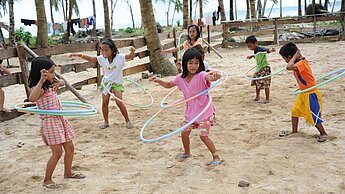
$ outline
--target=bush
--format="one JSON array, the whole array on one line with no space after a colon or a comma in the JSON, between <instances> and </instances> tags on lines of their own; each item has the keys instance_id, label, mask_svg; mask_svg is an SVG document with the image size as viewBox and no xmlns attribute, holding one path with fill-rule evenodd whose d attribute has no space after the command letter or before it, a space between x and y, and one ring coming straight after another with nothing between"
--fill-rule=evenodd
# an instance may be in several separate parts
<instances>
[{"instance_id":1,"label":"bush","mask_svg":"<svg viewBox=\"0 0 345 194\"><path fill-rule=\"evenodd\" d=\"M21 43L23 43L27 45L28 46L30 46L30 43L34 40L32 40L33 38L30 32L23 30L25 29L21 27L21 28L15 31L15 38L16 42L23 44Z\"/></svg>"}]
</instances>

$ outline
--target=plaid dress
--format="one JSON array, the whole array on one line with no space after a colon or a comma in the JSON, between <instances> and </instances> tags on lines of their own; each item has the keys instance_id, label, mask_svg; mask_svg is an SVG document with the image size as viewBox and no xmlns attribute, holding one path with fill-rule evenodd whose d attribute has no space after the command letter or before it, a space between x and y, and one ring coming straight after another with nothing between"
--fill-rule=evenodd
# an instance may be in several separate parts
<instances>
[{"instance_id":1,"label":"plaid dress","mask_svg":"<svg viewBox=\"0 0 345 194\"><path fill-rule=\"evenodd\" d=\"M72 140L76 135L75 131L69 122L63 116L45 115L40 115L41 122L40 131L40 135L46 145L56 145L68 142ZM50 89L45 90L44 95L36 101L38 109L49 110L62 110L62 106L59 98L56 91L52 88L48 88Z\"/></svg>"}]
</instances>

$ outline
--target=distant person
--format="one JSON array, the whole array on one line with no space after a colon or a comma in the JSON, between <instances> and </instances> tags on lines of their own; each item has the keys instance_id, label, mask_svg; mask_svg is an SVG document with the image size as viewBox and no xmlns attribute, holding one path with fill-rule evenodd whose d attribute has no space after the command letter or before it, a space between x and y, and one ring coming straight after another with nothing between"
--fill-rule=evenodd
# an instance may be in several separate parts
<instances>
[{"instance_id":1,"label":"distant person","mask_svg":"<svg viewBox=\"0 0 345 194\"><path fill-rule=\"evenodd\" d=\"M254 51L254 55L247 56L247 59L255 58L256 60L256 71L253 78L257 78L269 75L271 74L271 70L268 61L267 63L267 58L266 53L276 52L275 48L270 49L258 45L258 43L256 37L252 35L246 38L245 42L250 50ZM252 86L256 86L256 94L255 101L259 101L260 99L260 91L261 89L265 89L265 93L266 97L265 103L269 103L270 101L270 91L271 77L257 80L253 80L251 84Z\"/></svg>"},{"instance_id":2,"label":"distant person","mask_svg":"<svg viewBox=\"0 0 345 194\"><path fill-rule=\"evenodd\" d=\"M322 100L320 92L317 88L297 95L295 102L292 109L292 133L298 133L298 127L299 117L304 117L307 122L316 127L320 134L320 135L315 136L318 142L325 142L327 138L327 134L322 124L323 120L321 117L322 107ZM312 72L309 62L303 57L295 44L290 42L286 44L280 49L279 53L282 57L288 64L286 70L292 70L300 90L304 90L316 85L316 81ZM279 136L282 137L289 135L288 131L282 131Z\"/></svg>"},{"instance_id":3,"label":"distant person","mask_svg":"<svg viewBox=\"0 0 345 194\"><path fill-rule=\"evenodd\" d=\"M111 39L104 39L101 44L102 55L95 57L84 55L80 53L74 54L70 54L70 58L76 56L88 61L93 62L98 62L102 67L104 71L104 75L103 82L101 87L102 93L102 110L104 122L99 128L104 129L110 126L108 118L109 110L109 106L110 94L107 92L108 90L114 94L118 98L122 100L122 93L124 92L123 81L123 68L125 64L126 60L133 60L135 53L135 48L130 46L130 53L125 55L124 54L120 54L113 40ZM116 99L116 104L119 108L125 120L126 124L126 128L130 129L134 127L131 122L129 118L127 109L124 103Z\"/></svg>"},{"instance_id":4,"label":"distant person","mask_svg":"<svg viewBox=\"0 0 345 194\"><path fill-rule=\"evenodd\" d=\"M52 154L47 163L46 170L43 182L43 186L50 188L55 188L59 186L52 180L54 170L58 162L62 155L64 149L65 154L64 159L64 178L82 179L86 177L85 175L79 172L72 172L72 165L74 154L74 146L72 140L77 134L67 119L62 116L48 115L40 114L41 123L40 132L43 142L51 148ZM63 80L57 80L54 75L56 65L52 60L46 57L37 57L32 60L31 69L29 77L29 86L32 90L28 100L31 102L35 102L38 109L47 110L62 110L62 106L58 95L57 94L57 89L65 84Z\"/></svg>"},{"instance_id":5,"label":"distant person","mask_svg":"<svg viewBox=\"0 0 345 194\"><path fill-rule=\"evenodd\" d=\"M0 111L9 112L10 112L10 110L6 108L4 108L5 94L4 90L0 87ZM12 73L2 65L3 61L4 60L0 60L0 76L8 75Z\"/></svg>"},{"instance_id":6,"label":"distant person","mask_svg":"<svg viewBox=\"0 0 345 194\"><path fill-rule=\"evenodd\" d=\"M202 46L198 44L199 45L194 46L193 48L195 49L201 54L205 68L206 73L207 72L211 71L210 70L208 63L205 59L205 52ZM178 61L176 64L177 69L180 74L182 72L182 68L181 61Z\"/></svg>"}]
</instances>

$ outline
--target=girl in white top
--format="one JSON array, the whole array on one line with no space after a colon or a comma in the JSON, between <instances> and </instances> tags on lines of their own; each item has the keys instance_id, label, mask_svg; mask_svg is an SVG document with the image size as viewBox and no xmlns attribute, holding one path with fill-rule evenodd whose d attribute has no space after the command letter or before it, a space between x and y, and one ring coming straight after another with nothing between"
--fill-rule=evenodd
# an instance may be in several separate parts
<instances>
[{"instance_id":1,"label":"girl in white top","mask_svg":"<svg viewBox=\"0 0 345 194\"><path fill-rule=\"evenodd\" d=\"M108 91L112 92L117 98L122 99L122 95L124 88L122 84L123 80L123 68L126 61L133 60L135 53L135 48L130 46L130 53L126 55L122 54L119 54L118 50L115 44L112 39L104 39L101 44L101 49L102 55L95 57L84 55L80 53L70 54L70 57L77 56L83 59L87 60L91 62L98 62L103 68L103 83L101 87L102 93L102 110L104 121L100 128L103 129L109 127L109 121L108 119L110 94L106 92ZM129 119L128 112L124 104L116 99L116 103L125 119L127 129L133 128L133 126Z\"/></svg>"}]
</instances>

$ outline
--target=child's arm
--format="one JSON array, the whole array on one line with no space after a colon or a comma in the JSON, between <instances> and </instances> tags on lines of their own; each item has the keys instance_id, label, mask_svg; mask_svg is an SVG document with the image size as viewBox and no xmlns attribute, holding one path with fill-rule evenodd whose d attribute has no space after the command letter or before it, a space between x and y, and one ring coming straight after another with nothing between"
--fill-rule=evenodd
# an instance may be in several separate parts
<instances>
[{"instance_id":1,"label":"child's arm","mask_svg":"<svg viewBox=\"0 0 345 194\"><path fill-rule=\"evenodd\" d=\"M286 68L288 70L298 70L297 66L295 64L296 61L301 58L301 55L299 49L290 60L287 65Z\"/></svg>"},{"instance_id":2,"label":"child's arm","mask_svg":"<svg viewBox=\"0 0 345 194\"><path fill-rule=\"evenodd\" d=\"M176 48L172 48L164 50L161 51L161 54L164 54L176 52L178 51L178 47L174 47ZM183 48L182 44L181 46L180 44L180 50L184 49Z\"/></svg>"},{"instance_id":3,"label":"child's arm","mask_svg":"<svg viewBox=\"0 0 345 194\"><path fill-rule=\"evenodd\" d=\"M0 64L0 70L1 68L6 75L12 74L11 73L9 70L2 66L2 64Z\"/></svg>"},{"instance_id":4,"label":"child's arm","mask_svg":"<svg viewBox=\"0 0 345 194\"><path fill-rule=\"evenodd\" d=\"M43 94L44 92L42 88L43 83L47 80L47 73L48 71L44 69L42 69L41 72L41 77L38 83L31 92L30 97L29 95L29 100L30 102L34 102L40 98Z\"/></svg>"},{"instance_id":5,"label":"child's arm","mask_svg":"<svg viewBox=\"0 0 345 194\"><path fill-rule=\"evenodd\" d=\"M170 88L175 86L177 85L172 82L173 81L167 82L160 79L155 76L151 76L149 80L159 84L164 87L166 88Z\"/></svg>"},{"instance_id":6,"label":"child's arm","mask_svg":"<svg viewBox=\"0 0 345 194\"><path fill-rule=\"evenodd\" d=\"M208 72L205 78L207 81L215 81L221 78L221 73L218 71L212 71Z\"/></svg>"},{"instance_id":7,"label":"child's arm","mask_svg":"<svg viewBox=\"0 0 345 194\"><path fill-rule=\"evenodd\" d=\"M64 80L60 79L54 78L53 89L56 91L61 87L65 85L65 84Z\"/></svg>"},{"instance_id":8,"label":"child's arm","mask_svg":"<svg viewBox=\"0 0 345 194\"><path fill-rule=\"evenodd\" d=\"M97 57L94 57L82 54L83 53L72 53L68 56L71 57L79 57L85 60L92 62L97 62Z\"/></svg>"},{"instance_id":9,"label":"child's arm","mask_svg":"<svg viewBox=\"0 0 345 194\"><path fill-rule=\"evenodd\" d=\"M125 56L126 61L129 61L134 59L135 55L135 48L134 47L130 47L129 49L130 53L126 55Z\"/></svg>"},{"instance_id":10,"label":"child's arm","mask_svg":"<svg viewBox=\"0 0 345 194\"><path fill-rule=\"evenodd\" d=\"M177 63L175 64L179 74L180 73L182 72L182 66L181 61L177 61L179 62L175 62Z\"/></svg>"},{"instance_id":11,"label":"child's arm","mask_svg":"<svg viewBox=\"0 0 345 194\"><path fill-rule=\"evenodd\" d=\"M276 50L277 49L273 48L269 50L269 53L276 52Z\"/></svg>"},{"instance_id":12,"label":"child's arm","mask_svg":"<svg viewBox=\"0 0 345 194\"><path fill-rule=\"evenodd\" d=\"M251 55L247 56L247 59L250 59L256 57L254 55Z\"/></svg>"}]
</instances>

